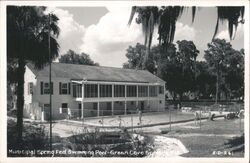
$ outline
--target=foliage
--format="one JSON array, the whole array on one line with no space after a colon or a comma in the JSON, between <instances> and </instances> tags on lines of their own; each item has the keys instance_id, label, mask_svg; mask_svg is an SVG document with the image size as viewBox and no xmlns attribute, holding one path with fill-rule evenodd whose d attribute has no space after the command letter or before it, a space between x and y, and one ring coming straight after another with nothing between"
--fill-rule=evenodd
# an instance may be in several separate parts
<instances>
[{"instance_id":1,"label":"foliage","mask_svg":"<svg viewBox=\"0 0 250 163\"><path fill-rule=\"evenodd\" d=\"M22 141L23 115L24 97L24 80L25 66L27 61L33 62L37 68L41 68L53 59L55 59L58 55L59 46L56 40L59 34L59 29L57 25L58 18L53 14L45 14L45 7L23 6L7 6L7 48L8 66L11 65L11 62L16 62L18 66L16 70L16 77L12 80L17 82L17 126L19 142L20 144ZM10 73L15 71L9 71Z\"/></svg>"},{"instance_id":2,"label":"foliage","mask_svg":"<svg viewBox=\"0 0 250 163\"><path fill-rule=\"evenodd\" d=\"M174 40L174 36L176 28L176 22L181 16L185 8L182 6L163 6L159 7L155 6L147 7L149 6L132 6L131 12L128 24L131 24L134 17L137 12L136 23L143 25L142 26L142 30L145 36L145 45L150 48L152 41L153 34L155 27L158 27L158 34L159 44L166 46ZM244 6L230 7L225 7L217 6L217 22L213 38L214 38L218 31L219 23L228 20L228 29L231 40L236 31L237 27L239 23L244 23ZM196 11L196 7L192 7L192 20L193 22L195 17ZM240 17L242 20L238 21Z\"/></svg>"},{"instance_id":3,"label":"foliage","mask_svg":"<svg viewBox=\"0 0 250 163\"><path fill-rule=\"evenodd\" d=\"M183 40L181 41L177 41L178 49L175 44L171 43L166 48L163 46L153 46L150 51L148 63L151 63L152 66L147 65L146 69L152 73L162 78L166 83L166 89L171 93L173 98L175 99L179 96L181 98L183 94L187 94L191 92L195 92L195 96L204 99L210 99L217 94L217 81L219 82L218 87L218 95L221 91L231 99L242 97L244 93L244 50L242 49L238 51L232 48L231 44L225 40L215 39L214 42L208 44L209 48L205 52L205 61L195 61L199 53L195 45L192 41ZM146 53L146 46L137 43L135 47L131 46L127 49L126 57L128 58L128 62L123 65L124 68L139 69L143 69L143 58Z\"/></svg>"},{"instance_id":4,"label":"foliage","mask_svg":"<svg viewBox=\"0 0 250 163\"><path fill-rule=\"evenodd\" d=\"M8 6L7 9L7 51L8 59L17 59L21 58L26 61L30 61L34 63L39 68L43 67L50 59L48 53L48 42L49 38L48 31L50 30L51 59L55 59L58 55L58 50L59 46L55 38L59 35L59 29L57 25L58 18L54 14L50 14L50 17L44 13L46 8L44 7L24 6L20 7L14 6ZM49 24L49 20L50 18L50 26Z\"/></svg>"},{"instance_id":5,"label":"foliage","mask_svg":"<svg viewBox=\"0 0 250 163\"><path fill-rule=\"evenodd\" d=\"M227 68L225 74L225 79L226 87L229 92L230 96L230 98L238 98L244 96L244 50L242 49L239 51L233 49L229 54L226 59L226 66Z\"/></svg>"},{"instance_id":6,"label":"foliage","mask_svg":"<svg viewBox=\"0 0 250 163\"><path fill-rule=\"evenodd\" d=\"M146 6L145 7L141 7L134 6L132 9L129 21L130 25L136 12L138 14L135 22L142 25L142 30L145 36L145 46L149 47L150 48L155 27L158 25L159 41L161 45L161 43L165 45L172 42L174 38L175 29L177 19L180 17L183 11L184 7L178 6L173 7L171 6L164 6L160 7L154 6L150 7Z\"/></svg>"},{"instance_id":7,"label":"foliage","mask_svg":"<svg viewBox=\"0 0 250 163\"><path fill-rule=\"evenodd\" d=\"M90 65L99 66L99 64L94 62L90 57L89 55L84 53L78 54L72 50L68 50L66 54L63 55L59 58L59 62L62 63L78 64L86 65Z\"/></svg>"},{"instance_id":8,"label":"foliage","mask_svg":"<svg viewBox=\"0 0 250 163\"><path fill-rule=\"evenodd\" d=\"M216 76L212 73L211 73L209 69L210 69L209 65L204 61L200 61L196 62L196 88L198 92L199 98L203 99L207 99L211 98L211 95L215 94L216 88L215 89L216 81Z\"/></svg>"},{"instance_id":9,"label":"foliage","mask_svg":"<svg viewBox=\"0 0 250 163\"><path fill-rule=\"evenodd\" d=\"M217 7L217 22L213 38L215 38L216 35L218 31L219 26L219 22L223 23L226 19L228 22L228 30L230 38L231 39L234 37L232 36L236 34L237 27L239 23L244 23L244 7L240 6L234 7L229 7L219 6L221 7ZM239 18L241 18L241 19L239 22Z\"/></svg>"},{"instance_id":10,"label":"foliage","mask_svg":"<svg viewBox=\"0 0 250 163\"><path fill-rule=\"evenodd\" d=\"M178 51L176 48L174 44L169 44L167 48L161 48L159 52L158 63L158 69L159 75L162 79L166 81L166 88L171 92L172 92L174 99L177 93L182 99L182 97L184 92L193 91L195 90L194 84L195 82L195 72L196 58L199 52L196 48L193 42L191 41L181 40L183 41L177 41L178 49Z\"/></svg>"},{"instance_id":11,"label":"foliage","mask_svg":"<svg viewBox=\"0 0 250 163\"><path fill-rule=\"evenodd\" d=\"M145 69L149 54L152 42L153 35L155 28L158 28L158 35L159 45L167 48L169 44L173 42L175 33L177 20L180 18L185 8L182 6L163 6L159 7L155 6L133 6L131 12L128 24L131 25L132 21L137 13L136 23L141 24L143 33L145 37L144 44L147 48L146 53L143 64L143 69ZM244 6L230 7L223 7L217 6L217 22L214 33L213 37L214 39L217 34L220 22L228 21L228 29L230 38L231 40L237 31L237 27L239 23L244 23ZM194 22L196 11L196 7L192 7L192 22ZM241 18L240 22L238 20Z\"/></svg>"},{"instance_id":12,"label":"foliage","mask_svg":"<svg viewBox=\"0 0 250 163\"><path fill-rule=\"evenodd\" d=\"M29 151L40 150L46 150L48 147L48 139L47 134L44 129L44 126L38 125L25 124L24 126L23 135L23 140L21 144L18 141L18 136L16 122L10 119L7 122L7 147L8 151L11 150L13 151L18 150L22 150L26 151L31 150ZM15 157L19 157L36 156L36 152L32 153L25 152L17 154L12 153L8 152L8 156Z\"/></svg>"},{"instance_id":13,"label":"foliage","mask_svg":"<svg viewBox=\"0 0 250 163\"><path fill-rule=\"evenodd\" d=\"M17 71L18 65L17 60L13 59L8 59L7 64L7 79L8 83L13 84L17 83L17 74L18 76Z\"/></svg>"},{"instance_id":14,"label":"foliage","mask_svg":"<svg viewBox=\"0 0 250 163\"><path fill-rule=\"evenodd\" d=\"M224 92L228 96L232 96L232 93L238 96L242 96L243 94L244 80L244 54L243 50L239 51L233 49L230 43L231 42L227 42L223 39L216 39L209 43L208 45L208 49L204 51L206 52L205 53L204 57L209 66L210 70L210 72L216 75L216 101L221 98L220 97L220 92Z\"/></svg>"},{"instance_id":15,"label":"foliage","mask_svg":"<svg viewBox=\"0 0 250 163\"><path fill-rule=\"evenodd\" d=\"M134 46L136 47L129 46L127 50L126 57L128 58L128 62L127 62L123 64L123 68L132 69L143 69L143 58L145 57L146 53L146 46L142 45L139 43L138 43ZM153 50L152 50L149 55L149 59L147 60L146 67L147 70L152 73L156 73L156 66L155 59L152 57L156 55Z\"/></svg>"}]
</instances>

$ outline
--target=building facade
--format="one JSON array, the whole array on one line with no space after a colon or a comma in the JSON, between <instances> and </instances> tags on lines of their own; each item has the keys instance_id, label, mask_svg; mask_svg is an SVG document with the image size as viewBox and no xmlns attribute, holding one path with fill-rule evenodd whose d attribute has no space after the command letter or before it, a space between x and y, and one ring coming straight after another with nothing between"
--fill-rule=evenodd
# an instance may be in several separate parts
<instances>
[{"instance_id":1,"label":"building facade","mask_svg":"<svg viewBox=\"0 0 250 163\"><path fill-rule=\"evenodd\" d=\"M52 89L52 119L77 118L119 115L136 114L140 109L142 112L157 111L164 111L165 107L165 82L147 71L143 70L136 70L116 68L80 65L57 63L52 63L52 73L51 71L52 81L51 85ZM26 65L24 92L25 102L24 116L34 119L45 120L49 118L49 111L50 107L49 102L50 87L49 82L49 68L48 66L41 70L36 70L32 64L28 64Z\"/></svg>"}]
</instances>

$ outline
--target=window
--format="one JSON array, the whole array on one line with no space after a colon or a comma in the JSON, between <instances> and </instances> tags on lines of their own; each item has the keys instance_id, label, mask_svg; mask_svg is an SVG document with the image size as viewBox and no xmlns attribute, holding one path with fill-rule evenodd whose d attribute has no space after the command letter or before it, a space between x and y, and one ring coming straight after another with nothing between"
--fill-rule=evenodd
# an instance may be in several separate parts
<instances>
[{"instance_id":1,"label":"window","mask_svg":"<svg viewBox=\"0 0 250 163\"><path fill-rule=\"evenodd\" d=\"M114 97L125 97L125 85L114 85Z\"/></svg>"},{"instance_id":2,"label":"window","mask_svg":"<svg viewBox=\"0 0 250 163\"><path fill-rule=\"evenodd\" d=\"M96 84L85 84L84 87L84 97L87 98L91 98L99 96L98 95L98 85Z\"/></svg>"},{"instance_id":3,"label":"window","mask_svg":"<svg viewBox=\"0 0 250 163\"><path fill-rule=\"evenodd\" d=\"M136 97L137 95L137 87L134 85L128 85L127 88L127 97Z\"/></svg>"},{"instance_id":4,"label":"window","mask_svg":"<svg viewBox=\"0 0 250 163\"><path fill-rule=\"evenodd\" d=\"M163 86L159 86L159 94L163 94L164 92L164 87Z\"/></svg>"},{"instance_id":5,"label":"window","mask_svg":"<svg viewBox=\"0 0 250 163\"><path fill-rule=\"evenodd\" d=\"M59 82L59 94L70 94L70 83L63 83Z\"/></svg>"},{"instance_id":6,"label":"window","mask_svg":"<svg viewBox=\"0 0 250 163\"><path fill-rule=\"evenodd\" d=\"M41 89L41 94L50 94L50 89L49 82L42 82L40 83ZM51 82L51 94L53 94L53 82Z\"/></svg>"},{"instance_id":7,"label":"window","mask_svg":"<svg viewBox=\"0 0 250 163\"><path fill-rule=\"evenodd\" d=\"M82 84L78 84L74 83L72 84L73 92L73 97L78 98L82 98Z\"/></svg>"},{"instance_id":8,"label":"window","mask_svg":"<svg viewBox=\"0 0 250 163\"><path fill-rule=\"evenodd\" d=\"M157 87L155 86L149 86L149 96L152 97L156 97L157 95Z\"/></svg>"},{"instance_id":9,"label":"window","mask_svg":"<svg viewBox=\"0 0 250 163\"><path fill-rule=\"evenodd\" d=\"M147 97L148 95L148 86L138 86L138 97Z\"/></svg>"},{"instance_id":10,"label":"window","mask_svg":"<svg viewBox=\"0 0 250 163\"><path fill-rule=\"evenodd\" d=\"M28 94L33 94L33 84L34 83L30 82L28 84Z\"/></svg>"},{"instance_id":11,"label":"window","mask_svg":"<svg viewBox=\"0 0 250 163\"><path fill-rule=\"evenodd\" d=\"M93 103L93 110L97 110L98 108L98 103Z\"/></svg>"},{"instance_id":12,"label":"window","mask_svg":"<svg viewBox=\"0 0 250 163\"><path fill-rule=\"evenodd\" d=\"M67 94L68 90L68 84L66 83L62 83L61 88L61 93L63 94Z\"/></svg>"},{"instance_id":13,"label":"window","mask_svg":"<svg viewBox=\"0 0 250 163\"><path fill-rule=\"evenodd\" d=\"M100 85L100 97L112 97L112 85Z\"/></svg>"},{"instance_id":14,"label":"window","mask_svg":"<svg viewBox=\"0 0 250 163\"><path fill-rule=\"evenodd\" d=\"M67 115L68 111L68 104L66 103L62 103L61 108L62 106L62 113L66 113Z\"/></svg>"},{"instance_id":15,"label":"window","mask_svg":"<svg viewBox=\"0 0 250 163\"><path fill-rule=\"evenodd\" d=\"M50 90L49 85L49 83L44 83L44 94L49 94Z\"/></svg>"}]
</instances>

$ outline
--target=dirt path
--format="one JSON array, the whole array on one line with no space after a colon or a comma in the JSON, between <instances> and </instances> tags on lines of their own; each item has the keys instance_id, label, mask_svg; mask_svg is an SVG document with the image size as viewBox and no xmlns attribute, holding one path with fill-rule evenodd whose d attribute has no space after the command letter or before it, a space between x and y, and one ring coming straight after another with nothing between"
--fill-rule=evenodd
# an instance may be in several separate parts
<instances>
[{"instance_id":1,"label":"dirt path","mask_svg":"<svg viewBox=\"0 0 250 163\"><path fill-rule=\"evenodd\" d=\"M170 138L163 136L154 136L154 152L153 152L149 155L146 157L178 157L182 154L188 153L189 152L185 146L184 146L180 140L174 138Z\"/></svg>"}]
</instances>

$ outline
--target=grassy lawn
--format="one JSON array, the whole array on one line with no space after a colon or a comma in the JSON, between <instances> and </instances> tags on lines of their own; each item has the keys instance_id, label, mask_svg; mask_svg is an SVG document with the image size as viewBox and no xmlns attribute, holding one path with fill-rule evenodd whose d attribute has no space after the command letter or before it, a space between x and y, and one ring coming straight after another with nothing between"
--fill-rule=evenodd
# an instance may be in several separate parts
<instances>
[{"instance_id":1,"label":"grassy lawn","mask_svg":"<svg viewBox=\"0 0 250 163\"><path fill-rule=\"evenodd\" d=\"M244 128L242 119L241 124L241 132L240 129L240 123L239 119L231 120L217 119L214 121L203 121L201 124L201 129L199 123L197 126L193 123L186 124L184 125L180 125L172 127L172 131L171 131L164 135L168 137L173 137L179 139L185 146L190 152L181 156L188 157L244 157L244 143L243 128ZM169 128L161 128L161 131L165 131L165 132L169 130Z\"/></svg>"}]
</instances>

